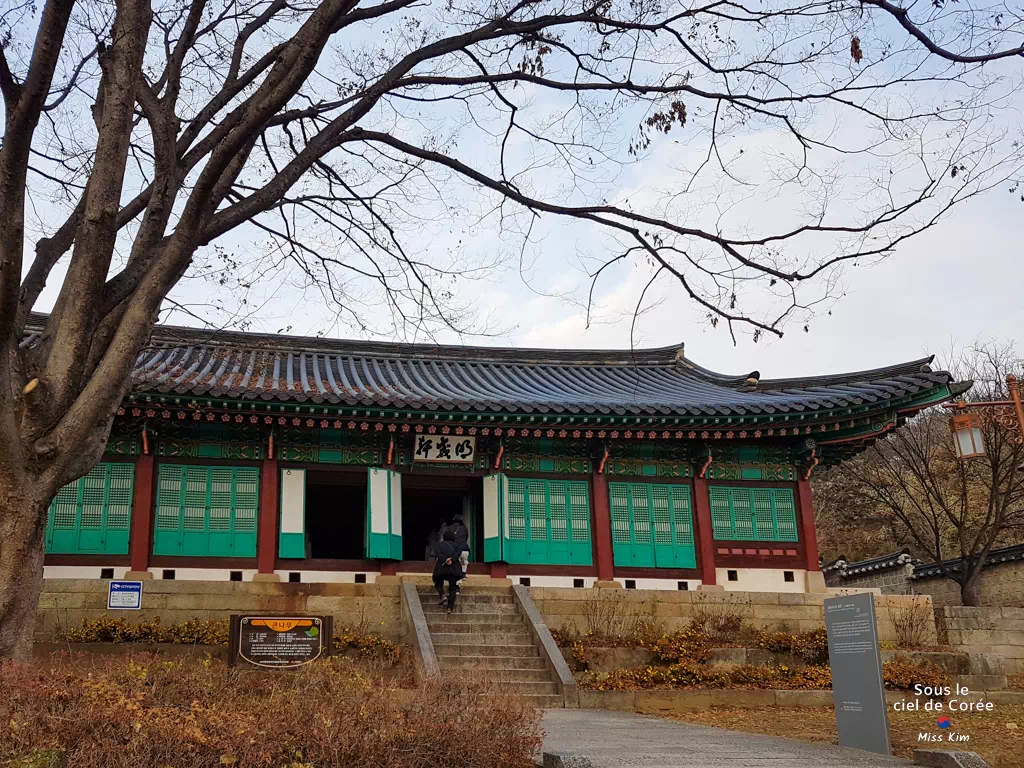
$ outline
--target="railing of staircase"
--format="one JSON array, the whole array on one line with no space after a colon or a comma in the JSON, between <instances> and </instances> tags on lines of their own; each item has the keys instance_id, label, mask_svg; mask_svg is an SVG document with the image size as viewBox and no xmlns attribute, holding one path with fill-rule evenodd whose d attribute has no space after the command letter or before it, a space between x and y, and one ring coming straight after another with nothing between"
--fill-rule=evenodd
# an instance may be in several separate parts
<instances>
[{"instance_id":1,"label":"railing of staircase","mask_svg":"<svg viewBox=\"0 0 1024 768\"><path fill-rule=\"evenodd\" d=\"M578 707L578 691L575 679L534 602L530 596L528 588L522 585L514 585L512 589L517 603L526 618L531 636L540 649L541 653L549 668L555 672L558 678L558 685L565 707L573 708Z\"/></svg>"},{"instance_id":2,"label":"railing of staircase","mask_svg":"<svg viewBox=\"0 0 1024 768\"><path fill-rule=\"evenodd\" d=\"M433 644L416 585L410 581L401 584L402 596L402 615L403 633L413 648L416 662L416 673L419 682L440 675L440 670Z\"/></svg>"}]
</instances>

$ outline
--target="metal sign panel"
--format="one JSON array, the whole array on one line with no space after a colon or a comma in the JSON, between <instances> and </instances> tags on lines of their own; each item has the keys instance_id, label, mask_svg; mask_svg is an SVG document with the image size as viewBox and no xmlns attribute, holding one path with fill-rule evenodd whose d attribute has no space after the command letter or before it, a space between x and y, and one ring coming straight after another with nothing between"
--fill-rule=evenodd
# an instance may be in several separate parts
<instances>
[{"instance_id":1,"label":"metal sign panel","mask_svg":"<svg viewBox=\"0 0 1024 768\"><path fill-rule=\"evenodd\" d=\"M476 454L476 436L470 436L435 434L420 434L415 436L415 443L413 453L413 460L419 462L472 463Z\"/></svg>"},{"instance_id":2,"label":"metal sign panel","mask_svg":"<svg viewBox=\"0 0 1024 768\"><path fill-rule=\"evenodd\" d=\"M299 667L329 655L332 639L332 616L285 616L231 615L231 628L229 663L233 664L239 659L259 667L271 669L287 669Z\"/></svg>"},{"instance_id":3,"label":"metal sign panel","mask_svg":"<svg viewBox=\"0 0 1024 768\"><path fill-rule=\"evenodd\" d=\"M115 581L109 581L107 608L111 610L140 610L142 598L142 581Z\"/></svg>"},{"instance_id":4,"label":"metal sign panel","mask_svg":"<svg viewBox=\"0 0 1024 768\"><path fill-rule=\"evenodd\" d=\"M840 745L887 755L891 754L885 696L883 687L881 654L879 647L873 594L864 593L826 599L824 603L835 712Z\"/></svg>"}]
</instances>

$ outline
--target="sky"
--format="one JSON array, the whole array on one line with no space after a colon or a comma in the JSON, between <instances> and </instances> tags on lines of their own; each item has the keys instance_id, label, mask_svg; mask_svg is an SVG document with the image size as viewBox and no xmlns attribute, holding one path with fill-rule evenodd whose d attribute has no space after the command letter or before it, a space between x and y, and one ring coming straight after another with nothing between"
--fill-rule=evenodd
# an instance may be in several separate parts
<instances>
[{"instance_id":1,"label":"sky","mask_svg":"<svg viewBox=\"0 0 1024 768\"><path fill-rule=\"evenodd\" d=\"M582 307L564 298L570 293L578 298L588 282L579 262L607 250L607 241L590 228L546 217L537 224L525 252L529 266L525 281L517 265L518 243L499 233L493 219L447 222L442 204L416 211L424 218L411 224L406 236L421 254L458 253L470 259L502 258L499 266L479 280L460 283L457 298L475 312L488 335L459 337L441 333L438 342L550 348L618 348L684 345L686 356L703 367L734 375L758 370L765 379L869 369L935 354L978 340L1021 340L1024 315L1021 231L1024 203L1003 186L957 206L935 227L899 245L895 253L880 263L846 269L840 279L836 302L812 318L805 333L802 321L789 324L782 339L737 335L735 343L724 325L712 329L701 311L668 280L660 279L646 294L648 309L633 322L632 311L651 273L640 266L624 265L609 271L596 290L594 319L588 328ZM618 202L627 199L640 206L681 185L679 168L695 167L707 149L696 113L684 131L656 139L643 161L625 166L596 185ZM289 275L282 273L260 283L247 294L250 330L301 335L356 336L359 331L334 321L331 310ZM735 229L773 230L802 204L798 198L753 197L729 212ZM724 146L723 152L749 151L745 158L750 174L764 171L756 163L784 154L782 135L753 130ZM239 297L209 281L188 279L172 295L204 316L203 307L215 300L231 304ZM455 151L484 165L495 162L494 148L483 133L466 130ZM238 256L259 248L257 231L242 229L223 241ZM715 201L699 199L700 189L688 208L704 227L714 227ZM63 269L57 268L36 308L44 311L52 305ZM534 115L559 108L543 101L545 95L520 91L510 98L530 98ZM559 185L541 165L529 180L535 190ZM513 141L510 159L529 165L533 148ZM438 115L434 131L458 121L458 115ZM197 320L177 312L172 318L175 323L196 324ZM361 309L372 320L379 311L372 301ZM857 128L845 123L836 130L849 134ZM856 206L859 200L852 194L844 204ZM478 202L469 194L467 211ZM383 113L375 118L383 122L393 118ZM625 132L611 140L621 143Z\"/></svg>"}]
</instances>

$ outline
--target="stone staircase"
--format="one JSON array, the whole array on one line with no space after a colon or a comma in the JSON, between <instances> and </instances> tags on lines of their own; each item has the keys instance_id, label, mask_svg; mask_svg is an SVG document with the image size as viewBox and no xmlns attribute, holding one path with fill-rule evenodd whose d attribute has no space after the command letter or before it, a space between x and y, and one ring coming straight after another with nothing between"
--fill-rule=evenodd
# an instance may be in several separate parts
<instances>
[{"instance_id":1,"label":"stone staircase","mask_svg":"<svg viewBox=\"0 0 1024 768\"><path fill-rule=\"evenodd\" d=\"M514 692L526 697L539 708L563 707L563 698L541 653L532 638L510 588L464 585L455 610L451 615L446 615L446 607L439 606L437 594L431 586L418 585L417 589L441 673L467 677L472 680L494 684L494 696L504 692Z\"/></svg>"}]
</instances>

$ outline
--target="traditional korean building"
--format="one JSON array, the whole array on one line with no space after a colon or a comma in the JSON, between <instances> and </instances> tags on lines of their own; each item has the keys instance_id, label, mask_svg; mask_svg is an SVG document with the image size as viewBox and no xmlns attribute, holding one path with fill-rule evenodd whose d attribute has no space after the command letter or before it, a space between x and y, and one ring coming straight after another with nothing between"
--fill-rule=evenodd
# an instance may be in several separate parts
<instances>
[{"instance_id":1,"label":"traditional korean building","mask_svg":"<svg viewBox=\"0 0 1024 768\"><path fill-rule=\"evenodd\" d=\"M427 572L426 539L439 520L462 514L471 532L471 574L489 574L539 586L590 586L599 579L638 588L694 589L701 585L753 591L822 591L809 480L816 467L848 457L926 407L951 399L966 387L929 368L930 358L859 373L776 380L716 374L684 358L682 347L617 351L546 350L374 343L164 327L135 365L132 393L119 411L105 458L89 475L61 490L51 508L46 534L46 577L119 578L127 572L152 578L372 582L381 574Z\"/></svg>"}]
</instances>

